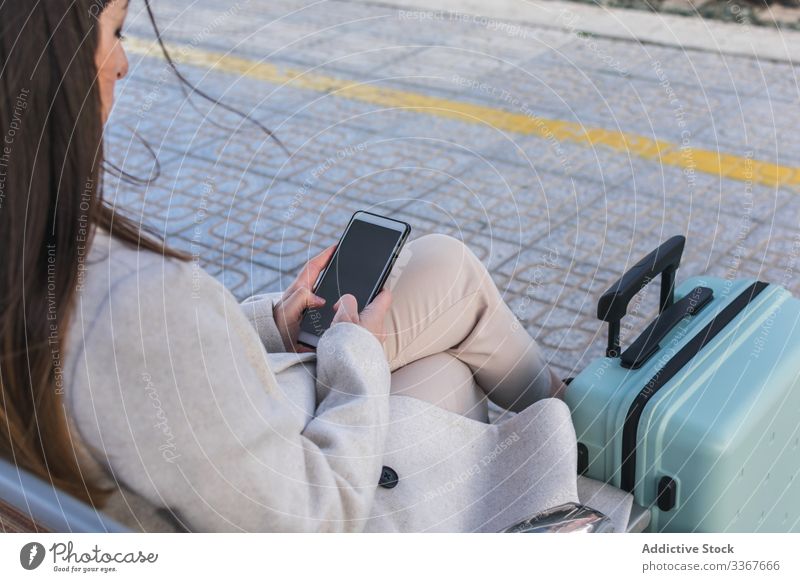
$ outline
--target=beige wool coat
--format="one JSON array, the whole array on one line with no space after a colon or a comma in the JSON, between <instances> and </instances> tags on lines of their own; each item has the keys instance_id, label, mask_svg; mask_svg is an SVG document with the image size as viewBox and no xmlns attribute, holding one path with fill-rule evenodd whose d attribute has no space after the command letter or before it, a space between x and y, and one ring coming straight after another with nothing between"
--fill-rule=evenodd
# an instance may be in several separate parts
<instances>
[{"instance_id":1,"label":"beige wool coat","mask_svg":"<svg viewBox=\"0 0 800 582\"><path fill-rule=\"evenodd\" d=\"M631 496L576 474L576 436L564 402L548 398L492 424L474 421L408 396L390 395L390 373L381 344L371 333L352 323L336 323L322 337L316 353L286 353L272 315L272 305L281 293L259 294L239 303L224 286L193 262L183 262L127 246L98 228L83 267L81 285L64 352L64 399L76 452L87 475L116 490L104 512L138 531L498 531L537 512L572 500L583 502L610 515L618 531L625 529L631 506ZM393 488L378 485L383 466L391 467L399 477Z\"/></svg>"}]
</instances>

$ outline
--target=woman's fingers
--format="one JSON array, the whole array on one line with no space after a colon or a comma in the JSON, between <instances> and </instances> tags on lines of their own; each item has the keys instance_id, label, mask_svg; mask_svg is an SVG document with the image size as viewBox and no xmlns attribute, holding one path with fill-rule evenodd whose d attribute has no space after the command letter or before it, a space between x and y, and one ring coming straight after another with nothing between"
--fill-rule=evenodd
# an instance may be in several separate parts
<instances>
[{"instance_id":1,"label":"woman's fingers","mask_svg":"<svg viewBox=\"0 0 800 582\"><path fill-rule=\"evenodd\" d=\"M328 261L331 257L336 248L337 244L334 243L322 251L315 257L310 262L321 263L323 267Z\"/></svg>"},{"instance_id":2,"label":"woman's fingers","mask_svg":"<svg viewBox=\"0 0 800 582\"><path fill-rule=\"evenodd\" d=\"M363 311L361 315L363 319L373 320L382 322L386 314L390 307L392 298L391 293L388 288L384 288Z\"/></svg>"},{"instance_id":3,"label":"woman's fingers","mask_svg":"<svg viewBox=\"0 0 800 582\"><path fill-rule=\"evenodd\" d=\"M385 314L390 307L392 299L391 291L388 288L384 287L369 305L368 307Z\"/></svg>"},{"instance_id":4,"label":"woman's fingers","mask_svg":"<svg viewBox=\"0 0 800 582\"><path fill-rule=\"evenodd\" d=\"M325 299L316 295L307 287L302 286L295 289L290 296L286 303L286 310L287 314L290 319L299 319L303 312L307 307L316 308L320 307L325 304Z\"/></svg>"},{"instance_id":5,"label":"woman's fingers","mask_svg":"<svg viewBox=\"0 0 800 582\"><path fill-rule=\"evenodd\" d=\"M360 323L377 337L382 343L384 339L384 321L391 304L392 296L388 288L384 288L362 312L360 316Z\"/></svg>"},{"instance_id":6,"label":"woman's fingers","mask_svg":"<svg viewBox=\"0 0 800 582\"><path fill-rule=\"evenodd\" d=\"M293 290L299 287L304 287L312 288L319 274L327 264L332 256L336 248L336 243L327 248L307 262L295 280L289 287Z\"/></svg>"}]
</instances>

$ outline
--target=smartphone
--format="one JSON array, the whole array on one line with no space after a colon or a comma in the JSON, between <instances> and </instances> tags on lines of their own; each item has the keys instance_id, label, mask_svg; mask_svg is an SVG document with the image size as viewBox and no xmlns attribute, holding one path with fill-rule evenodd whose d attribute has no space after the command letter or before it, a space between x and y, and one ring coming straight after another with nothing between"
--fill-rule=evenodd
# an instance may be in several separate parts
<instances>
[{"instance_id":1,"label":"smartphone","mask_svg":"<svg viewBox=\"0 0 800 582\"><path fill-rule=\"evenodd\" d=\"M320 336L330 327L335 313L333 306L343 294L351 294L356 298L359 312L368 305L381 290L411 230L408 223L365 211L357 211L353 215L345 229L330 260L318 277L312 289L316 295L323 297L327 302L320 308L306 308L301 319L298 341L305 346L316 348Z\"/></svg>"}]
</instances>

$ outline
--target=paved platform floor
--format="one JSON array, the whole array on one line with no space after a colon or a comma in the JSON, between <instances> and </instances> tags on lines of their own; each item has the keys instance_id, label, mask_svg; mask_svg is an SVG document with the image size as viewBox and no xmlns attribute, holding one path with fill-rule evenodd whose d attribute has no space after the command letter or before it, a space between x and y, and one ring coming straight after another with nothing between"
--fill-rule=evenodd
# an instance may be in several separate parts
<instances>
[{"instance_id":1,"label":"paved platform floor","mask_svg":"<svg viewBox=\"0 0 800 582\"><path fill-rule=\"evenodd\" d=\"M107 156L135 175L148 176L154 163L132 131L156 148L162 176L147 187L107 180L106 195L164 235L172 245L189 250L238 297L285 287L308 257L335 241L351 212L361 208L394 215L413 224L413 237L440 231L463 239L487 265L510 306L544 348L560 375L572 375L604 349L604 329L595 317L596 299L627 267L673 233L687 235L687 251L678 279L702 273L724 277L757 277L779 283L800 294L797 257L800 250L800 114L797 70L792 65L585 36L569 28L568 12L548 29L448 13L405 11L367 2L274 0L219 3L175 0L155 6L162 32L186 76L204 90L245 111L275 131L292 154L288 156L253 125L196 97L187 100L163 59L147 48L154 36L142 6L132 2L128 26L130 74L118 89L118 101L107 130ZM655 312L652 304L632 318L628 340Z\"/></svg>"}]
</instances>

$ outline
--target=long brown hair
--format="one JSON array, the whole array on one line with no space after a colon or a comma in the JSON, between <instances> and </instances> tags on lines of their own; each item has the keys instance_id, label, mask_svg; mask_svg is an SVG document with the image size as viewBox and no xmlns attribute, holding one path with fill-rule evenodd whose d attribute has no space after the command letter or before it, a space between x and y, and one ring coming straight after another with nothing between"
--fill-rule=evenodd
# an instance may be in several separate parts
<instances>
[{"instance_id":1,"label":"long brown hair","mask_svg":"<svg viewBox=\"0 0 800 582\"><path fill-rule=\"evenodd\" d=\"M106 3L102 0L50 0L43 2L4 0L0 4L0 210L0 455L78 498L102 507L109 493L82 474L67 432L66 414L61 398L63 387L61 354L73 310L73 300L82 272L82 262L91 244L92 225L104 226L116 238L136 247L188 261L189 256L169 248L154 236L143 234L138 224L118 213L103 198L100 185L103 156L101 112L94 59L97 41L97 15Z\"/></svg>"}]
</instances>

